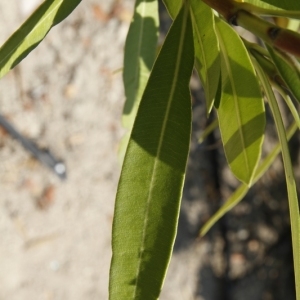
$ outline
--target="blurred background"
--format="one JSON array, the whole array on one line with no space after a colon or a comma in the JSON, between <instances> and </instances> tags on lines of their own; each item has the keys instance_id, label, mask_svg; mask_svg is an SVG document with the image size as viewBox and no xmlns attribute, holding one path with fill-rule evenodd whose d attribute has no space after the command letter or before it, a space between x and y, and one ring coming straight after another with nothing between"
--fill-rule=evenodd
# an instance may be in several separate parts
<instances>
[{"instance_id":1,"label":"blurred background","mask_svg":"<svg viewBox=\"0 0 300 300\"><path fill-rule=\"evenodd\" d=\"M133 9L134 0L84 0L76 9L71 16L53 29L39 46L20 64L0 81L0 112L23 134L64 161L67 167L67 179L63 181L29 155L18 142L12 139L4 130L0 130L0 299L21 300L25 299L56 300L108 299L108 274L111 255L110 240L114 201L120 169L117 159L118 144L124 132L120 123L124 98L122 82L123 48ZM212 133L204 143L198 144L199 135L212 119L206 120L203 93L195 74L191 81L193 104L193 134L177 238L170 267L160 300L212 300L295 299L293 277L288 208L281 162L280 158L256 187L252 188L248 197L225 217L201 240L198 236L199 230L204 223L220 206L238 185L226 166L218 131ZM37 0L0 1L0 40L1 44L15 31L41 1ZM273 125L269 125L265 149L270 150L277 140ZM167 13L160 4L161 27L164 35L170 23ZM299 137L293 140L294 164L298 164ZM287 114L286 123L290 120Z\"/></svg>"}]
</instances>

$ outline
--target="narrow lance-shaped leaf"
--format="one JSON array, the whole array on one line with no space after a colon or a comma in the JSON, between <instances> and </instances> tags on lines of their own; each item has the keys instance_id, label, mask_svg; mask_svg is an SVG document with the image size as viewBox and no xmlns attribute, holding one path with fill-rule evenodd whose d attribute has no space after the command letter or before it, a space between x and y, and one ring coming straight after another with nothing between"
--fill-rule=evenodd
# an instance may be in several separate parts
<instances>
[{"instance_id":1,"label":"narrow lance-shaped leaf","mask_svg":"<svg viewBox=\"0 0 300 300\"><path fill-rule=\"evenodd\" d=\"M265 118L264 105L260 90L254 70L247 51L244 45L235 31L229 25L217 18L216 25L220 45L222 62L221 76L222 78L222 93L220 103L216 103L218 114L221 135L227 161L232 171L237 178L250 186L252 178L260 157L265 125Z\"/></svg>"},{"instance_id":2,"label":"narrow lance-shaped leaf","mask_svg":"<svg viewBox=\"0 0 300 300\"><path fill-rule=\"evenodd\" d=\"M230 197L226 201L218 210L204 225L201 229L200 235L205 235L210 228L224 215L240 202L247 193L250 187L243 182ZM253 186L265 173L274 161L277 156L281 151L281 146L279 142L261 163L256 170L252 183ZM297 110L289 96L285 94L283 90L280 87L276 86L276 88L284 99L290 110L294 118L294 122L287 131L287 140L290 140L296 131L297 127L300 129L300 119ZM254 61L259 64L259 61Z\"/></svg>"},{"instance_id":3,"label":"narrow lance-shaped leaf","mask_svg":"<svg viewBox=\"0 0 300 300\"><path fill-rule=\"evenodd\" d=\"M152 67L154 62L157 43L159 19L158 16L158 0L136 0L133 18L126 39L124 55L124 60L123 79L126 99L123 112L122 122L127 131L120 144L119 151L119 158L121 162L123 160L129 139L131 131L140 101L146 85Z\"/></svg>"},{"instance_id":4,"label":"narrow lance-shaped leaf","mask_svg":"<svg viewBox=\"0 0 300 300\"><path fill-rule=\"evenodd\" d=\"M45 0L38 8L8 40L0 49L0 79L11 69L15 66L35 48L44 38L51 28L66 18L76 7L82 0Z\"/></svg>"},{"instance_id":5,"label":"narrow lance-shaped leaf","mask_svg":"<svg viewBox=\"0 0 300 300\"><path fill-rule=\"evenodd\" d=\"M150 300L158 298L170 258L176 233L186 165L188 155L191 127L191 101L189 87L189 82L193 66L194 59L192 27L188 4L184 4L183 8L174 22L166 38L152 71L140 104L126 153L118 188L113 225L113 231L112 246L113 254L110 273L110 300L128 299L137 299Z\"/></svg>"},{"instance_id":6,"label":"narrow lance-shaped leaf","mask_svg":"<svg viewBox=\"0 0 300 300\"><path fill-rule=\"evenodd\" d=\"M198 73L205 92L206 105L207 113L210 113L213 106L214 100L217 92L221 67L220 66L220 53L218 41L215 31L214 14L211 8L201 1L197 0L191 0L191 12L193 24L194 34L195 60L195 66Z\"/></svg>"},{"instance_id":7,"label":"narrow lance-shaped leaf","mask_svg":"<svg viewBox=\"0 0 300 300\"><path fill-rule=\"evenodd\" d=\"M300 300L300 233L300 218L298 198L296 185L288 145L285 131L279 108L275 97L273 91L267 78L260 66L256 63L256 68L264 90L271 108L274 119L276 126L282 150L282 154L286 179L288 195L292 237L293 257L295 275L296 295L296 299Z\"/></svg>"},{"instance_id":8,"label":"narrow lance-shaped leaf","mask_svg":"<svg viewBox=\"0 0 300 300\"><path fill-rule=\"evenodd\" d=\"M191 12L193 24L195 55L195 67L198 73L205 92L207 114L211 111L218 87L220 70L220 52L217 37L215 32L214 15L211 8L201 1L195 0L191 0ZM171 17L173 18L177 15L181 2L181 0L163 0Z\"/></svg>"},{"instance_id":9,"label":"narrow lance-shaped leaf","mask_svg":"<svg viewBox=\"0 0 300 300\"><path fill-rule=\"evenodd\" d=\"M268 9L276 9L280 10L284 9L289 10L300 10L300 3L299 1L291 0L284 0L286 1L280 0L247 0L244 2L247 2L260 7Z\"/></svg>"},{"instance_id":10,"label":"narrow lance-shaped leaf","mask_svg":"<svg viewBox=\"0 0 300 300\"><path fill-rule=\"evenodd\" d=\"M206 223L202 226L200 233L201 236L204 236L217 221L241 201L247 193L250 188L246 183L242 183L226 201L218 210L217 212L213 214ZM277 156L281 151L281 145L278 143L257 168L253 179L252 184L253 185L262 177L272 164ZM297 124L295 121L288 130L287 135L288 141L293 135L297 129Z\"/></svg>"},{"instance_id":11,"label":"narrow lance-shaped leaf","mask_svg":"<svg viewBox=\"0 0 300 300\"><path fill-rule=\"evenodd\" d=\"M266 46L273 61L286 84L289 89L297 100L300 102L300 70L297 66L298 62L294 62L291 57L282 54L266 44Z\"/></svg>"},{"instance_id":12,"label":"narrow lance-shaped leaf","mask_svg":"<svg viewBox=\"0 0 300 300\"><path fill-rule=\"evenodd\" d=\"M182 5L182 0L163 0L164 4L166 7L168 12L172 19L176 19L175 18L180 10L180 9Z\"/></svg>"}]
</instances>

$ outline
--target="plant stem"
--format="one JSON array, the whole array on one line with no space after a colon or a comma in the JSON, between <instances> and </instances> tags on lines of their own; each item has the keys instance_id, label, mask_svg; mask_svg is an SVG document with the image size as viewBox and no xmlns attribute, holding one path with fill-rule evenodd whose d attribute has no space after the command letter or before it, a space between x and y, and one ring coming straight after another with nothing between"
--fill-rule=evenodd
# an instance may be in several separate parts
<instances>
[{"instance_id":1,"label":"plant stem","mask_svg":"<svg viewBox=\"0 0 300 300\"><path fill-rule=\"evenodd\" d=\"M223 16L226 20L230 20L231 17L236 13L237 9L237 5L235 1L229 0L202 0L202 1L215 10Z\"/></svg>"},{"instance_id":2,"label":"plant stem","mask_svg":"<svg viewBox=\"0 0 300 300\"><path fill-rule=\"evenodd\" d=\"M245 10L252 13L263 16L277 16L295 19L300 19L300 11L281 10L277 10L267 9L257 6L253 5L250 3L242 2L244 3L238 3L239 10L240 9Z\"/></svg>"},{"instance_id":3,"label":"plant stem","mask_svg":"<svg viewBox=\"0 0 300 300\"><path fill-rule=\"evenodd\" d=\"M201 0L204 2L224 17L230 25L240 26L248 30L272 46L300 58L300 34L290 30L282 28L264 20L253 14L249 11L260 13L265 12L274 12L271 10L264 10L253 5L249 5L231 0ZM278 15L286 16L286 11L279 11ZM299 12L296 12L297 17Z\"/></svg>"},{"instance_id":4,"label":"plant stem","mask_svg":"<svg viewBox=\"0 0 300 300\"><path fill-rule=\"evenodd\" d=\"M236 12L236 17L235 19L236 25L240 26L250 31L257 36L272 46L276 47L285 52L287 52L300 58L300 35L293 31L276 26L248 12L249 11L240 10Z\"/></svg>"}]
</instances>

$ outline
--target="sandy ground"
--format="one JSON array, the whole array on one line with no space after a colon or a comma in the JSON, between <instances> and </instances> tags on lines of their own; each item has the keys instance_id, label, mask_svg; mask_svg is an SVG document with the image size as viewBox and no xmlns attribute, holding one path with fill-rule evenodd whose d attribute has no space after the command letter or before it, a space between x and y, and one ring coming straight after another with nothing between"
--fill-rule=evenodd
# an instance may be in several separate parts
<instances>
[{"instance_id":1,"label":"sandy ground","mask_svg":"<svg viewBox=\"0 0 300 300\"><path fill-rule=\"evenodd\" d=\"M108 273L111 254L110 245L110 235L115 193L120 169L117 159L118 144L123 132L120 126L120 117L124 100L121 73L115 71L122 67L122 53L134 1L124 1L117 7L113 1L102 1L84 0L69 18L53 29L41 45L26 58L15 70L10 72L0 83L0 94L1 112L24 134L50 150L65 161L68 169L68 179L63 183L53 173L31 158L18 143L1 131L0 159L1 163L0 174L1 207L0 214L0 299L20 300L27 299L51 300L58 299L107 299ZM0 1L0 39L1 43L18 27L31 9L29 1Z\"/></svg>"}]
</instances>

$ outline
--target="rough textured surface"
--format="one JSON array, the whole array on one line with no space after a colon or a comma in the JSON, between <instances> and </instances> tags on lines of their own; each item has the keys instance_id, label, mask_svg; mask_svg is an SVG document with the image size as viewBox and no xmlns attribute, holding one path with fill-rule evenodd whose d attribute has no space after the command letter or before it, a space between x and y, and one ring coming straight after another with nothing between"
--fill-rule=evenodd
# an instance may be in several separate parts
<instances>
[{"instance_id":1,"label":"rough textured surface","mask_svg":"<svg viewBox=\"0 0 300 300\"><path fill-rule=\"evenodd\" d=\"M0 299L79 300L108 299L108 273L111 254L110 239L114 200L120 168L117 161L118 144L123 133L120 124L121 113L124 100L121 73L116 71L122 67L123 47L132 12L133 0L120 1L84 0L68 19L52 30L43 43L18 66L0 81L0 95L1 113L8 117L21 132L64 159L68 168L68 180L62 182L27 154L19 144L0 130L0 189L1 193L0 226ZM173 256L160 300L236 300L271 299L294 300L288 209L280 158L244 201L214 227L204 239L198 239L199 229L238 184L226 168L218 131L199 146L197 138L206 125L205 110L202 90L192 80L194 108L193 134L178 233ZM11 0L0 2L0 43L4 41L19 25L36 1ZM271 149L276 139L272 125L268 130L266 149ZM163 28L168 28L166 12L162 10ZM299 141L295 138L293 146L296 159Z\"/></svg>"},{"instance_id":2,"label":"rough textured surface","mask_svg":"<svg viewBox=\"0 0 300 300\"><path fill-rule=\"evenodd\" d=\"M117 150L122 131L120 125L120 117L124 100L121 73L113 73L122 66L123 47L132 11L132 1L125 1L120 4L113 1L96 1L86 0L75 10L72 16L52 30L42 44L23 61L19 66L0 81L0 95L1 113L8 117L23 134L49 149L59 157L65 160L68 170L68 179L63 183L53 174L30 157L19 144L1 131L0 171L1 208L0 213L0 299L18 300L23 299L108 299L108 273L111 253L110 246L110 238L114 199L120 168L117 161ZM0 6L1 24L0 41L4 41L19 25L26 16L22 14L20 1L2 1Z\"/></svg>"}]
</instances>

